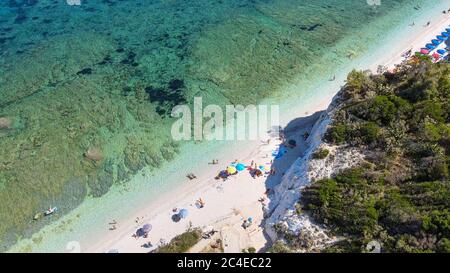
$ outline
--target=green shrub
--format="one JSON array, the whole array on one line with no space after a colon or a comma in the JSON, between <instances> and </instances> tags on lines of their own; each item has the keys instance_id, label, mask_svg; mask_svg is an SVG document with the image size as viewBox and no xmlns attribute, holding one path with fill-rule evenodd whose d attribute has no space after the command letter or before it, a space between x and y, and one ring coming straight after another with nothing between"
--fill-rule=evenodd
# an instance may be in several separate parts
<instances>
[{"instance_id":1,"label":"green shrub","mask_svg":"<svg viewBox=\"0 0 450 273\"><path fill-rule=\"evenodd\" d=\"M449 103L450 95L450 63L433 64L427 60L418 60L418 63L402 67L399 72L383 76L369 76L362 72L353 71L348 78L348 85L344 88L341 105L338 106L333 122L325 134L325 140L334 144L347 143L362 149L371 165L367 167L352 168L344 171L333 178L316 181L302 190L302 208L310 213L317 222L326 224L336 235L343 235L348 239L343 243L327 248L326 252L363 251L367 242L374 239L382 243L384 252L414 252L418 253L439 252L450 252L450 185L449 181L450 147ZM318 151L313 158L324 158L324 154Z\"/></svg>"},{"instance_id":2,"label":"green shrub","mask_svg":"<svg viewBox=\"0 0 450 273\"><path fill-rule=\"evenodd\" d=\"M156 253L184 253L187 251L200 241L202 233L200 229L193 229L177 236L170 241L167 245L162 246L155 250Z\"/></svg>"},{"instance_id":3,"label":"green shrub","mask_svg":"<svg viewBox=\"0 0 450 273\"><path fill-rule=\"evenodd\" d=\"M449 210L445 209L441 211L436 210L432 211L429 215L424 216L424 217L422 221L422 229L428 232L430 232L439 236L440 237L450 238L450 215Z\"/></svg>"},{"instance_id":4,"label":"green shrub","mask_svg":"<svg viewBox=\"0 0 450 273\"><path fill-rule=\"evenodd\" d=\"M346 142L347 140L348 135L350 131L349 127L343 124L338 124L328 129L325 137L326 141L327 141L334 144L342 144Z\"/></svg>"},{"instance_id":5,"label":"green shrub","mask_svg":"<svg viewBox=\"0 0 450 273\"><path fill-rule=\"evenodd\" d=\"M279 240L275 242L268 250L269 253L291 253L292 251L285 243L280 240Z\"/></svg>"},{"instance_id":6,"label":"green shrub","mask_svg":"<svg viewBox=\"0 0 450 273\"><path fill-rule=\"evenodd\" d=\"M244 253L256 253L256 249L254 247L250 247L246 249L243 249L242 252Z\"/></svg>"},{"instance_id":7,"label":"green shrub","mask_svg":"<svg viewBox=\"0 0 450 273\"><path fill-rule=\"evenodd\" d=\"M318 150L314 153L313 152L312 158L315 159L324 159L329 155L330 151L327 149L322 148Z\"/></svg>"},{"instance_id":8,"label":"green shrub","mask_svg":"<svg viewBox=\"0 0 450 273\"><path fill-rule=\"evenodd\" d=\"M380 128L376 123L372 122L367 122L362 125L359 129L361 140L362 138L363 143L368 144L369 144L373 143L377 141L380 133Z\"/></svg>"}]
</instances>

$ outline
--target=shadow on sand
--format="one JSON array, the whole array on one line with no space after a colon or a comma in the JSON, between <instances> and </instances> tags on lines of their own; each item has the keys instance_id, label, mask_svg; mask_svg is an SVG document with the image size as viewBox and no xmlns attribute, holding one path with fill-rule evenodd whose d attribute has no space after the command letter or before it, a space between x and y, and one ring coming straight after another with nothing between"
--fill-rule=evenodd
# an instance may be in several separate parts
<instances>
[{"instance_id":1,"label":"shadow on sand","mask_svg":"<svg viewBox=\"0 0 450 273\"><path fill-rule=\"evenodd\" d=\"M265 228L267 219L268 219L273 211L276 207L278 202L272 199L274 196L274 192L273 188L279 184L280 184L285 174L295 161L299 158L303 157L308 148L307 140L314 125L325 111L319 111L311 115L295 119L289 122L286 127L281 129L278 136L270 136L274 138L278 137L285 141L280 146L285 152L274 158L270 167L275 170L275 173L269 175L266 179L265 183L268 194L269 204L268 209L268 213L265 214L265 217L260 226L264 231L264 235L266 238L268 243L259 252L266 252L271 245L271 239L266 232ZM295 141L295 148L288 144L291 140Z\"/></svg>"}]
</instances>

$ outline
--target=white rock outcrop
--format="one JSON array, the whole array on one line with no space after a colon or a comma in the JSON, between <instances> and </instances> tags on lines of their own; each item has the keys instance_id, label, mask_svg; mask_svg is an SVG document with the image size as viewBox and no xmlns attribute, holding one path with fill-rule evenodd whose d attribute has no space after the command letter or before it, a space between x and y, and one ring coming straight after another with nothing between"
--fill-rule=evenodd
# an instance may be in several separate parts
<instances>
[{"instance_id":1,"label":"white rock outcrop","mask_svg":"<svg viewBox=\"0 0 450 273\"><path fill-rule=\"evenodd\" d=\"M283 233L302 238L307 242L305 247L298 251L306 251L319 248L336 240L336 238L329 237L323 227L314 223L307 213L297 213L296 206L301 197L301 190L305 187L317 180L328 178L344 169L354 166L363 160L364 156L358 149L347 146L331 146L323 142L323 137L327 129L332 122L334 114L336 110L336 101L334 101L329 108L318 120L312 129L309 137L306 142L308 146L306 151L303 157L298 158L285 174L281 182L274 188L274 192L270 197L270 202L266 208L266 214L268 217L266 221L266 232L273 243L279 239L278 230L282 229ZM313 159L313 154L319 149L329 149L329 155L324 159Z\"/></svg>"}]
</instances>

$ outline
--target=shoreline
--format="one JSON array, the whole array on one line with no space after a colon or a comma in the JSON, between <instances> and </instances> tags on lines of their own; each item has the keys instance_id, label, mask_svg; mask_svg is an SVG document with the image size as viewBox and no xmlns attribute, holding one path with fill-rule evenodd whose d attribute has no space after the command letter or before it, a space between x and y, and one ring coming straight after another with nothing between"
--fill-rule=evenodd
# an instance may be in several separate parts
<instances>
[{"instance_id":1,"label":"shoreline","mask_svg":"<svg viewBox=\"0 0 450 273\"><path fill-rule=\"evenodd\" d=\"M157 233L157 225L163 225L164 220L160 223L154 219L170 219L170 213L172 208L178 204L181 206L188 206L198 198L199 193L214 189L215 182L213 178L217 173L218 169L226 167L225 160L231 161L236 157L243 161L250 160L258 154L257 142L246 143L244 148L234 155L230 153L225 155L218 166L211 165L207 165L201 173L196 173L200 178L195 181L187 182L163 193L155 199L148 202L143 209L140 209L131 215L124 215L117 219L120 226L114 231L109 232L107 222L104 224L104 232L91 237L95 239L95 243L86 248L86 252L104 252L118 245L124 245L122 252L146 252L150 249L141 248L139 243L143 242L136 243L135 239L131 238L131 234L138 226L134 221L135 218L147 214L143 222L150 222L153 226L153 233ZM295 115L301 117L327 108L338 89L335 89L326 96L319 96L320 101L308 104L307 108L301 110L296 108L291 115ZM377 62L386 63L386 65L394 65L402 60L401 53L408 49L410 42L407 43L403 42L394 45L398 50L394 53L382 59L377 59ZM236 221L235 217L230 217L229 208L227 213L222 213L221 217L216 216L206 219L205 214L202 214L202 219L198 222L215 222L225 217L229 217L229 221ZM257 210L259 204L254 202L256 200L250 200L242 203L245 210L252 211ZM419 47L423 46L422 41L418 38L425 39L423 32L413 39ZM260 196L260 192L255 193L255 189L249 186L250 193L252 198ZM180 229L167 232L167 238L177 233ZM154 235L155 238L151 237L152 242L156 243L161 236ZM324 83L324 85L334 85L339 86L340 80L333 83ZM433 22L429 28L423 30L433 29L439 22ZM184 177L184 170L173 176ZM241 179L244 184L255 185L245 179ZM189 218L183 223L176 223L186 227ZM232 197L236 192L230 191L228 194ZM210 201L205 200L208 206L212 206ZM378 64L373 63L375 70ZM257 182L258 190L261 183ZM435 31L440 34L441 29ZM248 174L241 174L247 178ZM432 35L428 31L426 35Z\"/></svg>"},{"instance_id":2,"label":"shoreline","mask_svg":"<svg viewBox=\"0 0 450 273\"><path fill-rule=\"evenodd\" d=\"M238 236L233 246L233 237L226 242L225 251L240 252L235 244L237 240L242 248L241 244L247 244L247 247L254 247L258 250L263 249L267 241L260 226L251 230L250 243L242 240L243 232L239 231L240 222L251 214L254 220L255 225L259 226L264 218L261 204L256 200L263 196L264 188L259 178L254 182L247 173L242 173L237 177L233 177L227 186L225 196L234 198L234 205L227 205L220 213L216 210L221 207L216 203L221 196L215 193L215 186L217 182L210 178L205 180L203 177L199 182L190 182L160 197L158 201L150 205L137 215L143 214L147 211L159 211L146 216L137 223L120 227L120 231L110 233L100 241L88 248L86 252L103 252L113 249L117 249L121 252L147 252L152 249L141 248L139 243L144 243L145 239L138 239L130 238L133 231L141 225L148 222L152 224L153 228L148 238L153 244L157 244L159 236L167 242L176 235L187 230L189 218L193 227L211 226L221 231L226 227L228 236L234 237ZM370 66L369 69L375 73L379 65L391 68L403 61L402 53L411 48L415 52L446 28L450 23L450 14L442 15L441 19L426 27L417 24L413 29L423 28L422 31L409 40L396 44L394 52ZM172 223L170 217L172 207L187 207L189 211L194 213L183 223ZM245 152L247 154L239 161L247 163L253 158L257 161L263 160L261 146ZM316 112L323 111L330 102L332 98L325 98L313 108ZM201 196L206 202L210 209L197 209L192 204ZM291 160L296 159L296 155L301 155L307 147L302 147L290 153ZM310 130L315 123L311 122L302 125L297 134ZM244 194L245 198L253 201L243 201L241 196L236 195L247 189L251 189L249 193ZM274 150L279 143L276 139L272 139L272 145L264 147ZM238 203L240 213L233 212ZM232 190L239 182L239 191ZM156 228L155 225L164 226L164 228ZM172 196L177 196L176 202ZM166 227L166 223L173 227ZM224 183L219 182L223 188ZM299 146L305 145L302 142Z\"/></svg>"}]
</instances>

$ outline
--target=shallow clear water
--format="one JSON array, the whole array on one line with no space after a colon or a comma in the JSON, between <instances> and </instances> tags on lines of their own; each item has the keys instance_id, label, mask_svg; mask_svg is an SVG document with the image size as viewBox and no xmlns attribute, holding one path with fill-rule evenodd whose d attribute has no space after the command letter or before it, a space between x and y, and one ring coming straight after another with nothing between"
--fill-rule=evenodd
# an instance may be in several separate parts
<instances>
[{"instance_id":1,"label":"shallow clear water","mask_svg":"<svg viewBox=\"0 0 450 273\"><path fill-rule=\"evenodd\" d=\"M119 1L81 0L81 6L69 6L66 1L26 0L0 1L0 116L9 120L11 125L0 130L0 239L0 249L5 250L18 239L29 236L46 225L53 224L31 240L24 240L19 250L49 251L63 250L68 238L87 239L86 230L101 231L100 223L124 214L178 185L177 175L190 171L194 164L204 164L225 146L238 150L238 145L219 143L178 143L171 140L169 112L174 105L192 102L194 96L201 96L205 104L256 103L264 100L306 108L327 94L323 89L315 89L317 82L344 71L336 68L352 65L383 37L385 33L413 16L417 16L429 9L422 0L384 0L380 6L371 6L362 0L241 0L237 1L125 0ZM35 221L31 220L36 213L45 210L51 204L60 208L59 215ZM101 160L91 160L85 156L90 149L99 152ZM287 111L283 114L287 119L293 111ZM142 169L147 176L136 175Z\"/></svg>"}]
</instances>

